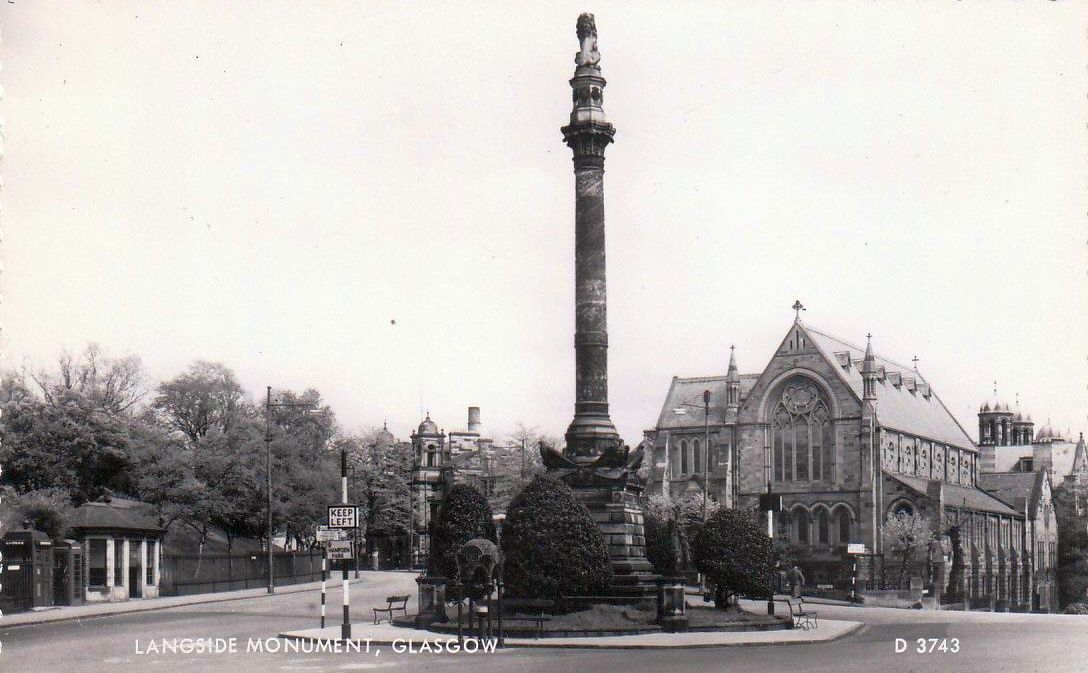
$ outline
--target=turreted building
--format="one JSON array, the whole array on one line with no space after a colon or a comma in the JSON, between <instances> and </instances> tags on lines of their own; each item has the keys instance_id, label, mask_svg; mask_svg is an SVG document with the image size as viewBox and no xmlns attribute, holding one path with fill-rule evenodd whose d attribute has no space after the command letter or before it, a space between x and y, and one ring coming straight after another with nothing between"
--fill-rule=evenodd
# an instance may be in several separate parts
<instances>
[{"instance_id":1,"label":"turreted building","mask_svg":"<svg viewBox=\"0 0 1088 673\"><path fill-rule=\"evenodd\" d=\"M483 435L480 407L468 407L468 421L465 428L447 433L430 418L429 412L410 437L413 449L413 464L411 476L412 544L412 565L418 567L426 564L430 548L430 522L438 516L439 507L449 487L457 483L469 483L487 497L494 491L495 474L494 461L508 456L506 451L500 451L498 456L492 440Z\"/></svg>"}]
</instances>

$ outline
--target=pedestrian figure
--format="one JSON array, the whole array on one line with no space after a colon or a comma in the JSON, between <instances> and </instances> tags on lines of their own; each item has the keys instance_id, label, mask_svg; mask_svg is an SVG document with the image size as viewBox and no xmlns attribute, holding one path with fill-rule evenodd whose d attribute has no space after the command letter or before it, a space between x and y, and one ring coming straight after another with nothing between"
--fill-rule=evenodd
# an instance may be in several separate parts
<instances>
[{"instance_id":1,"label":"pedestrian figure","mask_svg":"<svg viewBox=\"0 0 1088 673\"><path fill-rule=\"evenodd\" d=\"M805 577L800 569L797 565L793 565L788 573L788 577L791 587L791 594L793 598L800 598L802 589L805 582Z\"/></svg>"}]
</instances>

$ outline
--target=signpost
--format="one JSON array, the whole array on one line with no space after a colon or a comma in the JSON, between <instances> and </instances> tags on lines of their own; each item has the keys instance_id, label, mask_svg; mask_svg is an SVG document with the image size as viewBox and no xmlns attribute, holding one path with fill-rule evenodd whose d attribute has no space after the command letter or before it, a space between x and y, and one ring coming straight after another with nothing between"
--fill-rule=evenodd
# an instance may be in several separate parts
<instances>
[{"instance_id":1,"label":"signpost","mask_svg":"<svg viewBox=\"0 0 1088 673\"><path fill-rule=\"evenodd\" d=\"M353 559L354 543L350 540L335 540L327 542L328 558L332 560L347 561Z\"/></svg>"},{"instance_id":2,"label":"signpost","mask_svg":"<svg viewBox=\"0 0 1088 673\"><path fill-rule=\"evenodd\" d=\"M347 453L346 448L341 448L341 504L328 506L328 525L330 529L338 529L349 530L357 528L359 524L359 510L357 506L348 503L348 486ZM341 630L341 638L346 641L351 639L349 573L348 564L345 559L342 564L343 608L343 622ZM332 545L345 545L345 540L328 542L330 559L333 553ZM346 542L348 555L343 558L351 558L350 554L355 550L350 540Z\"/></svg>"},{"instance_id":3,"label":"signpost","mask_svg":"<svg viewBox=\"0 0 1088 673\"><path fill-rule=\"evenodd\" d=\"M332 505L328 506L328 528L345 530L358 528L358 506L347 504L346 493L344 496L344 503L340 505Z\"/></svg>"},{"instance_id":4,"label":"signpost","mask_svg":"<svg viewBox=\"0 0 1088 673\"><path fill-rule=\"evenodd\" d=\"M345 537L345 531L342 529L334 529L324 525L318 525L316 531L316 541L321 543L338 540L343 540Z\"/></svg>"},{"instance_id":5,"label":"signpost","mask_svg":"<svg viewBox=\"0 0 1088 673\"><path fill-rule=\"evenodd\" d=\"M858 573L857 557L851 560L851 603L857 603L857 589L856 589ZM847 548L847 554L856 556L868 554L864 543L848 543Z\"/></svg>"}]
</instances>

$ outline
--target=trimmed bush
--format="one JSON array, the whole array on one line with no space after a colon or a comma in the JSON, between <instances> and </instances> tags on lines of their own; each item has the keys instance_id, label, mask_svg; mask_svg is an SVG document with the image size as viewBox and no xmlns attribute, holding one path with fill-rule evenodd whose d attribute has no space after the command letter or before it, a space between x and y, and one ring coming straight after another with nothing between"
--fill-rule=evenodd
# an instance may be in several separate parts
<instances>
[{"instance_id":1,"label":"trimmed bush","mask_svg":"<svg viewBox=\"0 0 1088 673\"><path fill-rule=\"evenodd\" d=\"M747 511L721 509L710 516L695 538L692 551L693 562L697 570L705 574L716 587L715 601L718 608L725 608L730 594L742 594L761 597L771 593L774 552L772 544L757 518Z\"/></svg>"},{"instance_id":2,"label":"trimmed bush","mask_svg":"<svg viewBox=\"0 0 1088 673\"><path fill-rule=\"evenodd\" d=\"M676 551L668 520L659 518L647 510L644 515L644 529L646 554L648 559L658 574L669 576L676 575Z\"/></svg>"},{"instance_id":3,"label":"trimmed bush","mask_svg":"<svg viewBox=\"0 0 1088 673\"><path fill-rule=\"evenodd\" d=\"M483 495L473 486L466 484L456 484L448 491L441 504L437 518L432 522L431 533L431 546L428 562L428 576L454 578L457 572L456 554L466 542L476 538L484 538L496 541L496 532L490 507Z\"/></svg>"},{"instance_id":4,"label":"trimmed bush","mask_svg":"<svg viewBox=\"0 0 1088 673\"><path fill-rule=\"evenodd\" d=\"M612 573L600 532L585 506L577 500L570 486L546 476L539 476L515 497L508 508L500 546L505 556L505 572L506 594L513 598L539 598L560 601L563 596L591 595L606 588L612 582Z\"/></svg>"}]
</instances>

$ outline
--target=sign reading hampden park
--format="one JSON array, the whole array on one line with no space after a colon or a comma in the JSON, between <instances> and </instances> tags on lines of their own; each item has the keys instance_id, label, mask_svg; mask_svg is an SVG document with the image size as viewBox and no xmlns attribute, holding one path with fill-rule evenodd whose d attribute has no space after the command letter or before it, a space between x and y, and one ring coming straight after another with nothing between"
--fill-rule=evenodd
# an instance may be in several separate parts
<instances>
[{"instance_id":1,"label":"sign reading hampden park","mask_svg":"<svg viewBox=\"0 0 1088 673\"><path fill-rule=\"evenodd\" d=\"M354 529L358 527L358 506L349 504L328 505L328 527L331 529Z\"/></svg>"},{"instance_id":2,"label":"sign reading hampden park","mask_svg":"<svg viewBox=\"0 0 1088 673\"><path fill-rule=\"evenodd\" d=\"M328 557L331 560L349 560L354 557L353 550L353 542L349 540L331 540L327 543Z\"/></svg>"}]
</instances>

